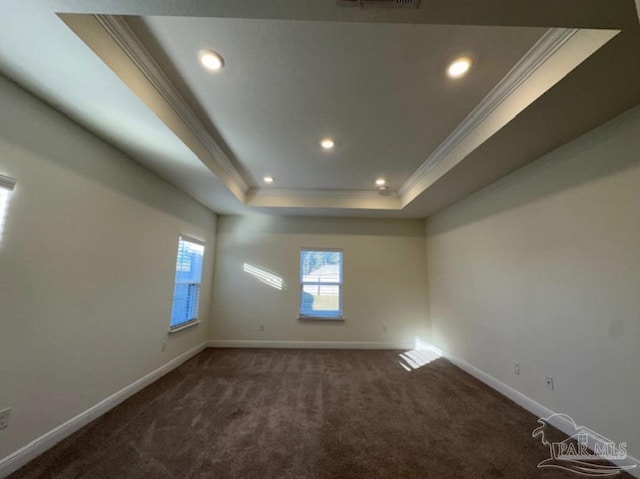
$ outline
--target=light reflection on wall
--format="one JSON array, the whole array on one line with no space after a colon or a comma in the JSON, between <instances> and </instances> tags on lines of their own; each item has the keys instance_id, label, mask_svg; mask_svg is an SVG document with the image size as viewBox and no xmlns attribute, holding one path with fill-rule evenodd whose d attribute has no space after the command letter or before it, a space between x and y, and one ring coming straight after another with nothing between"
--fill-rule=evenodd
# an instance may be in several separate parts
<instances>
[{"instance_id":1,"label":"light reflection on wall","mask_svg":"<svg viewBox=\"0 0 640 479\"><path fill-rule=\"evenodd\" d=\"M0 245L2 245L2 241L3 237L5 224L9 202L9 197L11 192L7 188L0 187Z\"/></svg>"},{"instance_id":2,"label":"light reflection on wall","mask_svg":"<svg viewBox=\"0 0 640 479\"><path fill-rule=\"evenodd\" d=\"M259 281L269 286L278 290L283 290L285 287L285 283L282 277L276 275L263 269L247 263L243 263L243 271L247 273Z\"/></svg>"},{"instance_id":3,"label":"light reflection on wall","mask_svg":"<svg viewBox=\"0 0 640 479\"><path fill-rule=\"evenodd\" d=\"M398 363L407 371L412 371L424 366L441 357L442 357L442 353L439 349L432 345L424 342L416 337L415 342L415 346L413 350L402 353L399 355L401 359Z\"/></svg>"}]
</instances>

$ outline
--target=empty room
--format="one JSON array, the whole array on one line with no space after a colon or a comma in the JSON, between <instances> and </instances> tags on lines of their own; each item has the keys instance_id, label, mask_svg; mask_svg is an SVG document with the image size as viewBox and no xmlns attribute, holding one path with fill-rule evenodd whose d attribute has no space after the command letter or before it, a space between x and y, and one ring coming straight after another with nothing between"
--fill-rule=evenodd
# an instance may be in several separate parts
<instances>
[{"instance_id":1,"label":"empty room","mask_svg":"<svg viewBox=\"0 0 640 479\"><path fill-rule=\"evenodd\" d=\"M640 477L640 0L82 0L0 0L0 479L399 479Z\"/></svg>"}]
</instances>

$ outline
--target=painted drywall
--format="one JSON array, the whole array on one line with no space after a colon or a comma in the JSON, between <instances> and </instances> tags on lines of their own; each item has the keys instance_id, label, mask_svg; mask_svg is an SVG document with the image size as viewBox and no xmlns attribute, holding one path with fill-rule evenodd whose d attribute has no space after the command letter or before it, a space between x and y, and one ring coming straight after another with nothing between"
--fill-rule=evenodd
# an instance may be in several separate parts
<instances>
[{"instance_id":1,"label":"painted drywall","mask_svg":"<svg viewBox=\"0 0 640 479\"><path fill-rule=\"evenodd\" d=\"M376 343L372 345L413 345L416 337L425 338L428 334L427 301L425 294L427 280L424 224L423 220L395 220L254 216L220 216L218 226L211 336L214 340ZM344 275L343 295L345 322L298 320L299 294L299 251L306 247L343 249ZM282 290L269 286L244 271L244 264L249 264L282 278L285 285Z\"/></svg>"},{"instance_id":2,"label":"painted drywall","mask_svg":"<svg viewBox=\"0 0 640 479\"><path fill-rule=\"evenodd\" d=\"M205 323L168 337L178 235L184 233L207 241L200 316L206 320L209 313L216 219L214 214L21 89L0 77L0 172L19 181L9 200L0 246L0 409L13 408L10 426L0 432L0 459L206 340L208 327Z\"/></svg>"},{"instance_id":3,"label":"painted drywall","mask_svg":"<svg viewBox=\"0 0 640 479\"><path fill-rule=\"evenodd\" d=\"M640 107L635 108L427 220L427 242L432 343L456 357L460 358L552 410L569 414L578 422L616 441L627 441L631 455L640 457L640 367L640 153ZM554 377L555 391L545 389L545 375ZM514 374L514 362L520 363L520 375Z\"/></svg>"}]
</instances>

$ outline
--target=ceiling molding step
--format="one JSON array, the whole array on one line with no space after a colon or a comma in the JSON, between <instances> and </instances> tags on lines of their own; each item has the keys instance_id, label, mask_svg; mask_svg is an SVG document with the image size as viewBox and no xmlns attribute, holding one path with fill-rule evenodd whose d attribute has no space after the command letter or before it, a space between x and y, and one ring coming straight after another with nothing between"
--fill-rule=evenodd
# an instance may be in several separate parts
<instances>
[{"instance_id":1,"label":"ceiling molding step","mask_svg":"<svg viewBox=\"0 0 640 479\"><path fill-rule=\"evenodd\" d=\"M247 192L248 196L272 197L275 196L283 197L288 196L326 197L359 198L378 198L382 196L377 190L350 190L328 189L315 189L309 188L305 189L283 188L250 188ZM398 194L393 193L383 196L387 198L399 198Z\"/></svg>"},{"instance_id":2,"label":"ceiling molding step","mask_svg":"<svg viewBox=\"0 0 640 479\"><path fill-rule=\"evenodd\" d=\"M380 195L377 191L361 190L331 190L309 189L271 189L267 188L259 189L252 188L247 192L246 205L253 207L286 208L366 209L371 210L402 210L400 197L394 194L386 196Z\"/></svg>"},{"instance_id":3,"label":"ceiling molding step","mask_svg":"<svg viewBox=\"0 0 640 479\"><path fill-rule=\"evenodd\" d=\"M95 14L94 16L99 23L157 91L211 155L213 159L244 194L250 187L211 135L185 99L169 79L121 15L105 15Z\"/></svg>"},{"instance_id":4,"label":"ceiling molding step","mask_svg":"<svg viewBox=\"0 0 640 479\"><path fill-rule=\"evenodd\" d=\"M91 14L95 13L144 16L205 17L308 21L391 23L458 25L508 26L539 27L568 26L584 28L618 28L635 26L635 18L629 18L628 0L548 0L509 2L502 0L467 0L423 1L418 9L365 9L337 8L335 0L280 0L276 1L254 0L233 1L225 0L192 0L186 1L152 0L47 0L39 2L60 13Z\"/></svg>"},{"instance_id":5,"label":"ceiling molding step","mask_svg":"<svg viewBox=\"0 0 640 479\"><path fill-rule=\"evenodd\" d=\"M467 137L521 85L564 44L577 33L578 29L554 28L548 30L488 94L471 112L463 121L431 154L400 188L399 192L402 197L414 187L440 162L459 144Z\"/></svg>"}]
</instances>

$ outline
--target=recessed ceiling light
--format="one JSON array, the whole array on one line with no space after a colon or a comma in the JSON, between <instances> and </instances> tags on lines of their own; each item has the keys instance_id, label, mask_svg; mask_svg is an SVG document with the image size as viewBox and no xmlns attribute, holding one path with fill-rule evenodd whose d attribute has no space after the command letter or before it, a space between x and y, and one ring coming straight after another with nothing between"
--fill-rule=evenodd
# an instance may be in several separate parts
<instances>
[{"instance_id":1,"label":"recessed ceiling light","mask_svg":"<svg viewBox=\"0 0 640 479\"><path fill-rule=\"evenodd\" d=\"M386 180L382 178L378 178L375 182L376 185L380 186L384 186L386 182Z\"/></svg>"},{"instance_id":2,"label":"recessed ceiling light","mask_svg":"<svg viewBox=\"0 0 640 479\"><path fill-rule=\"evenodd\" d=\"M471 66L471 60L468 58L459 58L452 62L448 68L447 71L448 76L452 78L459 78L465 75L469 70Z\"/></svg>"},{"instance_id":3,"label":"recessed ceiling light","mask_svg":"<svg viewBox=\"0 0 640 479\"><path fill-rule=\"evenodd\" d=\"M320 143L322 148L326 150L332 150L335 145L335 141L330 138L326 138L320 141Z\"/></svg>"},{"instance_id":4,"label":"recessed ceiling light","mask_svg":"<svg viewBox=\"0 0 640 479\"><path fill-rule=\"evenodd\" d=\"M222 69L224 65L224 61L222 57L217 53L213 51L209 50L201 50L198 55L200 61L203 66L208 70L214 71L218 71Z\"/></svg>"},{"instance_id":5,"label":"recessed ceiling light","mask_svg":"<svg viewBox=\"0 0 640 479\"><path fill-rule=\"evenodd\" d=\"M274 182L274 178L271 176L266 176L262 178L265 183L272 183Z\"/></svg>"}]
</instances>

